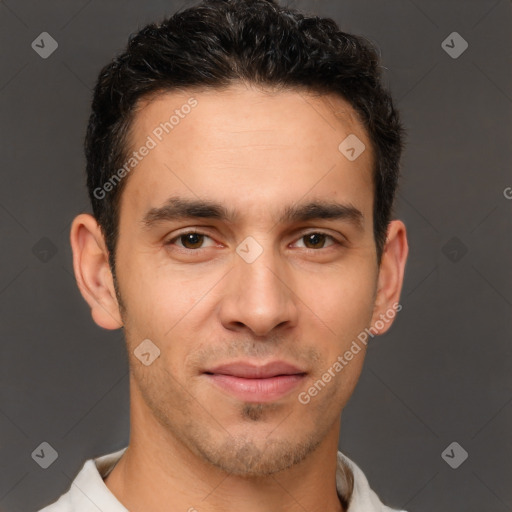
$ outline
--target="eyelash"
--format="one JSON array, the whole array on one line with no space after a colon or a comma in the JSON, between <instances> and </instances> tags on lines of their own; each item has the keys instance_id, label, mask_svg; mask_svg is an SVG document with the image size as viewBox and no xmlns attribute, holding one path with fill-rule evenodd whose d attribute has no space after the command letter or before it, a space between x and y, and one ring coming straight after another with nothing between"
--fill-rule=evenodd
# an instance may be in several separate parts
<instances>
[{"instance_id":1,"label":"eyelash","mask_svg":"<svg viewBox=\"0 0 512 512\"><path fill-rule=\"evenodd\" d=\"M312 231L302 235L296 240L299 240L309 235L315 234L318 235L323 235L330 239L334 242L332 245L318 249L313 249L305 247L301 249L312 252L317 252L328 249L336 245L341 246L345 246L341 241L337 240L334 236L322 231ZM195 234L204 236L211 239L213 238L208 235L197 230L189 230L191 231L184 232L177 235L165 242L166 246L174 245L173 241L174 242L184 236L191 234ZM188 252L198 252L204 249L208 249L203 247L196 249L190 249L183 247L178 246L180 250Z\"/></svg>"}]
</instances>

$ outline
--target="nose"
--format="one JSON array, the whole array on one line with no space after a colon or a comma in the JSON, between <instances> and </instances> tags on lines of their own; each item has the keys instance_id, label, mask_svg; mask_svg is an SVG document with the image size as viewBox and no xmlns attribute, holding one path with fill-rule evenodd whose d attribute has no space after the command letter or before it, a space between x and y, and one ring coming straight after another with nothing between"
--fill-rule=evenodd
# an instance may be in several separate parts
<instances>
[{"instance_id":1,"label":"nose","mask_svg":"<svg viewBox=\"0 0 512 512\"><path fill-rule=\"evenodd\" d=\"M235 268L228 274L220 309L220 319L225 328L231 330L249 329L254 336L266 336L275 329L291 328L297 324L298 314L298 298L294 292L293 276L290 268L286 266L286 262L280 260L278 254L267 246L255 261L249 262L235 253Z\"/></svg>"}]
</instances>

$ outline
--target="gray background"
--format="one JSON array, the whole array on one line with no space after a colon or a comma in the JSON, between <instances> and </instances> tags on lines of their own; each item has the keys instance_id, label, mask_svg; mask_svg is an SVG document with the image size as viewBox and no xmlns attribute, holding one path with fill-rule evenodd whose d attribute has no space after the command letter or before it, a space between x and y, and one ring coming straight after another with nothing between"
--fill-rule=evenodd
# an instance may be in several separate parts
<instances>
[{"instance_id":1,"label":"gray background","mask_svg":"<svg viewBox=\"0 0 512 512\"><path fill-rule=\"evenodd\" d=\"M512 33L512 3L508 0L451 1L297 0L289 4L335 18L343 30L363 34L380 46L388 82L409 132L397 212L408 228L410 251L401 303L404 307L390 331L372 341L359 385L343 415L339 447L360 465L376 492L388 504L414 511L512 511L512 486L511 205L503 191L511 187ZM129 34L186 4L180 1L6 1L0 2L1 74L0 80L1 142L0 232L2 243L0 279L0 510L33 511L55 499L68 488L85 459L125 447L129 436L128 368L121 331L105 331L95 325L74 281L68 235L73 215L88 210L82 149L91 93L98 71L125 44ZM45 440L58 452L58 459L46 470L35 463L30 454ZM43 60L30 45L45 30L59 43L57 51ZM470 456L458 469L452 469L440 455L455 440ZM470 44L467 50L455 60L440 45L455 30Z\"/></svg>"}]
</instances>

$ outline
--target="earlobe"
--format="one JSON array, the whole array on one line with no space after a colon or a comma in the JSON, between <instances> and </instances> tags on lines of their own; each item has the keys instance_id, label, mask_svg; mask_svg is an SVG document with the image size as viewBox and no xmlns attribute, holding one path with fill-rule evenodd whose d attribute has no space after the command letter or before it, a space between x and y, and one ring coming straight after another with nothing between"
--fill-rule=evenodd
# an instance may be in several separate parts
<instances>
[{"instance_id":1,"label":"earlobe","mask_svg":"<svg viewBox=\"0 0 512 512\"><path fill-rule=\"evenodd\" d=\"M374 310L372 317L372 325L380 334L384 334L391 326L397 311L401 309L399 302L403 283L405 269L408 253L408 246L406 228L403 222L398 220L390 221L388 228L388 234L386 244L383 253L379 272L378 285Z\"/></svg>"},{"instance_id":2,"label":"earlobe","mask_svg":"<svg viewBox=\"0 0 512 512\"><path fill-rule=\"evenodd\" d=\"M73 267L77 283L82 295L91 308L91 314L96 324L106 329L118 329L123 325L115 292L112 275L108 262L108 253L101 230L95 218L88 214L79 214L73 221L70 232L70 239L73 255Z\"/></svg>"}]
</instances>

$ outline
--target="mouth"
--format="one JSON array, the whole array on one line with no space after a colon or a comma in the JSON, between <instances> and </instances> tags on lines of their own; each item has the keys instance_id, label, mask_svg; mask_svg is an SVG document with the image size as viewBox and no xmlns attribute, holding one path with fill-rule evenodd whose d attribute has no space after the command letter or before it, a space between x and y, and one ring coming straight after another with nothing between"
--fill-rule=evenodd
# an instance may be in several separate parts
<instances>
[{"instance_id":1,"label":"mouth","mask_svg":"<svg viewBox=\"0 0 512 512\"><path fill-rule=\"evenodd\" d=\"M237 362L225 364L207 370L203 373L209 380L214 385L230 395L247 402L267 402L274 401L287 395L303 381L307 375L306 371L291 364L281 361L273 361L260 367L249 362Z\"/></svg>"}]
</instances>

